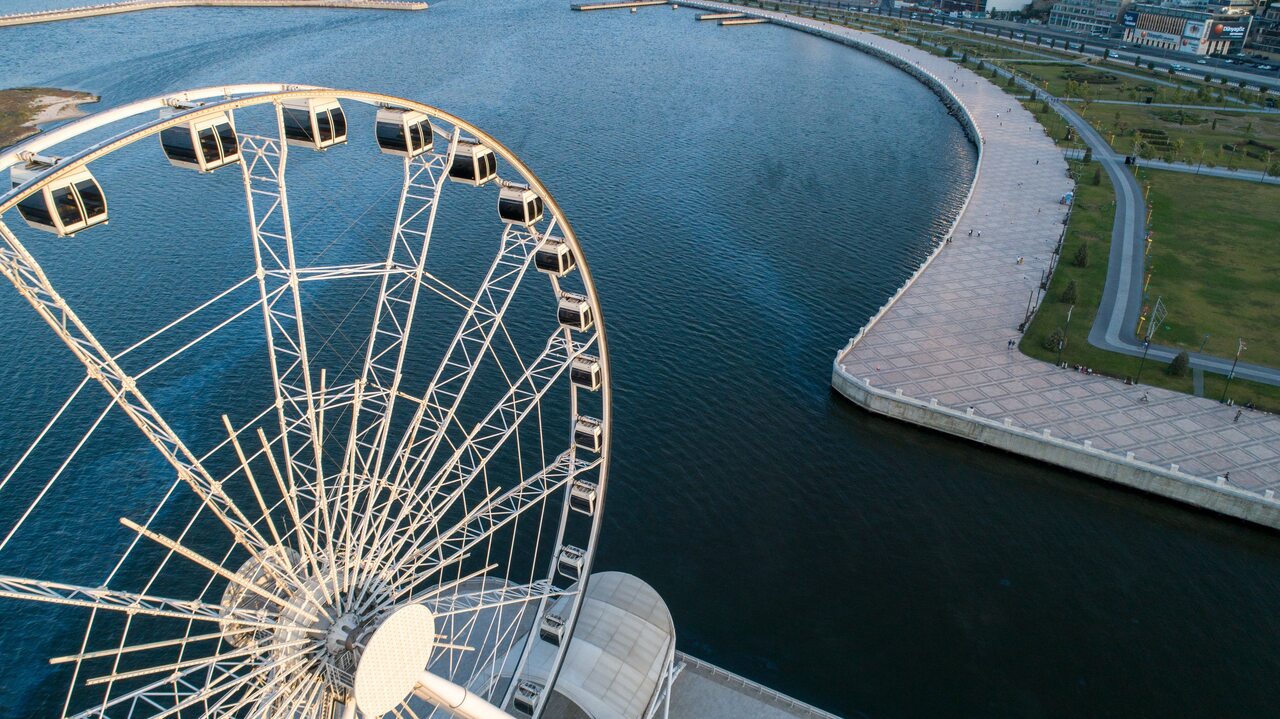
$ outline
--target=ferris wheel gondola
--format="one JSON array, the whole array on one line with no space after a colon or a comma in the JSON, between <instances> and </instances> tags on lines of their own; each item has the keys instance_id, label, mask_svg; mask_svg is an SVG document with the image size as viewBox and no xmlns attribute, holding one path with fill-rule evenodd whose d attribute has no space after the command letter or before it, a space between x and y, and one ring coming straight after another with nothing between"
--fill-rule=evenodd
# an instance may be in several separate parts
<instances>
[{"instance_id":1,"label":"ferris wheel gondola","mask_svg":"<svg viewBox=\"0 0 1280 719\"><path fill-rule=\"evenodd\" d=\"M164 130L159 135L162 150L169 162L175 166L207 173L240 161L239 145L231 112L216 112ZM160 117L164 119L189 111L190 106L162 109Z\"/></svg>"},{"instance_id":2,"label":"ferris wheel gondola","mask_svg":"<svg viewBox=\"0 0 1280 719\"><path fill-rule=\"evenodd\" d=\"M80 167L69 175L42 185L33 192L27 193L17 205L19 214L30 227L62 236L71 236L87 228L106 223L108 219L107 202L101 187L87 167ZM12 187L16 188L56 168L62 158L31 155L23 164L11 168Z\"/></svg>"}]
</instances>

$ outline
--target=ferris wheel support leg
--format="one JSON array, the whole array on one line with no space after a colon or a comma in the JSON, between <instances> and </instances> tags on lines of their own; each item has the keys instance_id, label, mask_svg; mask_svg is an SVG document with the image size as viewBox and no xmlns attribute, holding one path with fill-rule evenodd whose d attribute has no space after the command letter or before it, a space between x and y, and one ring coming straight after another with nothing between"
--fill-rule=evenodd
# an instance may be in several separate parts
<instances>
[{"instance_id":1,"label":"ferris wheel support leg","mask_svg":"<svg viewBox=\"0 0 1280 719\"><path fill-rule=\"evenodd\" d=\"M424 670L419 677L415 693L421 698L443 709L459 719L513 719L510 715L477 695L460 686Z\"/></svg>"}]
</instances>

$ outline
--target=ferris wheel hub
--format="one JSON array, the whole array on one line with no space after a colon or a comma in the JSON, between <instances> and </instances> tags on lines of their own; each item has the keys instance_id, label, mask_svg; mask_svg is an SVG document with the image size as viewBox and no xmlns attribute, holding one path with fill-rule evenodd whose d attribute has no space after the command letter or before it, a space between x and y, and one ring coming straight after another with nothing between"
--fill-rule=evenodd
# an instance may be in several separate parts
<instances>
[{"instance_id":1,"label":"ferris wheel hub","mask_svg":"<svg viewBox=\"0 0 1280 719\"><path fill-rule=\"evenodd\" d=\"M431 610L420 604L411 604L402 607L388 615L369 638L360 656L354 682L354 691L357 707L364 716L383 716L402 703L414 690L430 658L436 641L435 618Z\"/></svg>"}]
</instances>

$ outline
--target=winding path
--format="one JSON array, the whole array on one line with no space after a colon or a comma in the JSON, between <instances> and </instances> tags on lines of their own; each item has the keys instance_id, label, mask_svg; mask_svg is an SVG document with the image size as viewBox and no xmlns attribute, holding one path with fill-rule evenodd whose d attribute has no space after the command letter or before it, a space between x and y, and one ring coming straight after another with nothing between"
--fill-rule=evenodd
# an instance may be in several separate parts
<instances>
[{"instance_id":1,"label":"winding path","mask_svg":"<svg viewBox=\"0 0 1280 719\"><path fill-rule=\"evenodd\" d=\"M1273 496L1280 483L1280 418L1260 412L1241 413L1210 400L1062 369L1028 357L1009 347L1061 231L1065 208L1058 200L1072 188L1063 155L1032 116L998 86L947 60L884 37L810 19L720 3L684 0L681 4L707 9L732 9L841 42L889 60L917 76L958 109L963 123L982 137L978 169L970 195L953 228L953 242L940 244L922 266L838 354L833 369L833 387L868 410L1272 527L1280 527L1280 505Z\"/></svg>"}]
</instances>

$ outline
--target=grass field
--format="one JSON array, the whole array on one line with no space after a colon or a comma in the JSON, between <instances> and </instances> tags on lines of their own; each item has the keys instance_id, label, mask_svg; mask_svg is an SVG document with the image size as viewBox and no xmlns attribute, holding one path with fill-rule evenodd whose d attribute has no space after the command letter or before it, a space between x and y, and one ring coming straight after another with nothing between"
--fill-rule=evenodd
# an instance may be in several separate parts
<instances>
[{"instance_id":1,"label":"grass field","mask_svg":"<svg viewBox=\"0 0 1280 719\"><path fill-rule=\"evenodd\" d=\"M1132 154L1140 139L1143 157L1240 169L1261 170L1268 167L1271 174L1280 174L1280 114L1231 112L1134 106L1102 105L1094 104L1086 110L1086 119L1107 138L1118 152Z\"/></svg>"},{"instance_id":2,"label":"grass field","mask_svg":"<svg viewBox=\"0 0 1280 719\"><path fill-rule=\"evenodd\" d=\"M1141 180L1150 183L1151 229L1154 239L1149 257L1153 275L1147 292L1152 299L1162 295L1170 316L1156 335L1159 342L1196 350L1205 334L1211 335L1204 351L1229 358L1234 354L1237 337L1244 337L1248 345L1245 360L1280 368L1280 187L1179 173L1142 170Z\"/></svg>"},{"instance_id":3,"label":"grass field","mask_svg":"<svg viewBox=\"0 0 1280 719\"><path fill-rule=\"evenodd\" d=\"M1020 342L1020 349L1029 356L1055 363L1059 353L1045 345L1055 330L1063 330L1066 339L1061 358L1064 363L1092 368L1096 373L1121 378L1137 378L1141 367L1141 383L1191 394L1194 390L1191 372L1180 378L1168 375L1166 362L1142 360L1093 347L1086 339L1094 321L1106 279L1107 264L1115 207L1112 187L1104 171L1097 186L1092 183L1097 164L1070 163L1078 176L1075 201L1061 260L1036 316ZM1212 206L1221 198L1216 192L1229 192L1243 183L1232 180L1216 180L1211 184L1225 186L1204 193L1196 184L1211 179L1176 173L1159 173L1161 178L1153 178L1154 227L1161 224L1154 221L1166 203L1186 202L1196 215L1198 205ZM1175 296L1197 290L1193 281L1165 295L1171 314L1156 335L1157 342L1198 349L1200 337L1189 320L1179 319ZM1265 410L1280 411L1280 388L1237 380L1231 381L1229 397L1239 404L1251 401ZM1222 393L1226 379L1219 375L1205 374L1204 396L1217 399ZM1264 224L1257 227L1250 244L1265 243L1267 237L1280 237L1279 228ZM1262 295L1273 297L1270 307L1275 308L1280 298L1278 279L1263 283ZM1196 233L1190 227L1183 240L1168 242L1166 256L1174 256ZM1276 351L1274 338L1258 354L1254 354L1251 342L1246 358L1261 364L1266 353ZM1081 244L1088 244L1088 266L1077 267L1072 262ZM1275 327L1275 313L1260 308L1249 322L1268 322ZM1059 300L1071 281L1076 282L1077 296L1074 306ZM1155 248L1166 239L1160 234L1152 250L1157 278L1161 273L1160 255ZM1194 183L1166 185L1162 192L1155 189L1165 176ZM1202 202L1188 201L1182 194L1188 189L1207 198ZM1188 220L1188 216L1169 213L1170 226ZM1151 297L1157 296L1157 281L1152 279ZM1234 336L1216 343L1224 346L1234 342ZM1252 276L1265 273L1261 268L1247 271ZM1216 345L1212 337L1205 352L1214 350ZM1198 216L1211 221L1215 216L1212 212ZM1170 271L1170 288L1179 272ZM1280 250L1271 249L1273 258L1280 258ZM1272 259L1271 274L1275 275L1276 261ZM1182 344L1178 340L1194 340L1194 344ZM1264 188L1280 193L1280 188Z\"/></svg>"}]
</instances>

